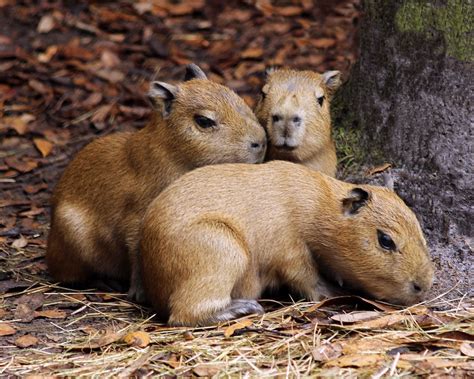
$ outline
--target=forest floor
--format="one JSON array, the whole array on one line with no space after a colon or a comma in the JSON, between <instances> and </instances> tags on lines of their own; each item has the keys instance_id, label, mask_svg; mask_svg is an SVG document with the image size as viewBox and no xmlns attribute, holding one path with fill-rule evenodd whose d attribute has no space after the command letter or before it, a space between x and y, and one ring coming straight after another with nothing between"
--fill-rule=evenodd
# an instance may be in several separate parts
<instances>
[{"instance_id":1,"label":"forest floor","mask_svg":"<svg viewBox=\"0 0 474 379\"><path fill-rule=\"evenodd\" d=\"M183 64L197 62L212 80L227 84L254 106L266 67L284 65L321 71L338 68L347 77L352 63L357 59L357 22L360 16L358 0L321 1L315 8L312 1L205 1L116 1L112 2L24 1L0 0L0 294L0 376L61 375L145 376L154 374L199 376L226 375L279 376L391 376L432 375L450 377L472 376L474 349L473 302L459 293L446 297L441 294L425 304L403 309L353 296L337 298L320 303L261 301L268 313L211 328L169 328L153 319L150 310L127 301L124 294L71 290L60 286L49 277L44 258L49 222L49 197L63 169L78 150L93 139L112 132L137 129L145 124L151 112L145 97L149 82L159 68L158 78L179 81L183 76Z\"/></svg>"}]
</instances>

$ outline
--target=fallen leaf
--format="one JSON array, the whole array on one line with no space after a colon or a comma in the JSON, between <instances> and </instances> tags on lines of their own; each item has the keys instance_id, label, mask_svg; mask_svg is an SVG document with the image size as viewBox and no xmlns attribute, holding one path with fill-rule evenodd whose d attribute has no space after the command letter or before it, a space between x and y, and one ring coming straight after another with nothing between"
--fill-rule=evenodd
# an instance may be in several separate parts
<instances>
[{"instance_id":1,"label":"fallen leaf","mask_svg":"<svg viewBox=\"0 0 474 379\"><path fill-rule=\"evenodd\" d=\"M474 344L469 342L463 342L460 347L460 351L465 355L470 357L474 357Z\"/></svg>"},{"instance_id":2,"label":"fallen leaf","mask_svg":"<svg viewBox=\"0 0 474 379\"><path fill-rule=\"evenodd\" d=\"M370 351L378 353L383 353L392 348L397 347L404 342L392 341L387 339L379 338L373 338L373 336L369 336L364 338L352 338L344 341L344 345L342 350L342 354L347 355L356 354L362 351Z\"/></svg>"},{"instance_id":3,"label":"fallen leaf","mask_svg":"<svg viewBox=\"0 0 474 379\"><path fill-rule=\"evenodd\" d=\"M19 304L16 308L14 313L14 317L22 322L31 322L34 318L33 310L26 304Z\"/></svg>"},{"instance_id":4,"label":"fallen leaf","mask_svg":"<svg viewBox=\"0 0 474 379\"><path fill-rule=\"evenodd\" d=\"M109 68L111 68L119 65L121 61L119 57L116 54L109 50L104 50L101 55L101 61L104 67Z\"/></svg>"},{"instance_id":5,"label":"fallen leaf","mask_svg":"<svg viewBox=\"0 0 474 379\"><path fill-rule=\"evenodd\" d=\"M38 340L36 337L27 334L18 338L14 341L14 343L17 347L24 348L25 348L36 345L38 344Z\"/></svg>"},{"instance_id":6,"label":"fallen leaf","mask_svg":"<svg viewBox=\"0 0 474 379\"><path fill-rule=\"evenodd\" d=\"M149 334L143 331L135 331L137 332L132 332L128 334L124 337L124 342L128 344L129 346L133 346L143 348L149 345L150 341L150 338Z\"/></svg>"},{"instance_id":7,"label":"fallen leaf","mask_svg":"<svg viewBox=\"0 0 474 379\"><path fill-rule=\"evenodd\" d=\"M38 80L34 79L30 79L32 80L29 80L28 85L34 90L41 94L46 95L50 95L52 91L50 86L47 85Z\"/></svg>"},{"instance_id":8,"label":"fallen leaf","mask_svg":"<svg viewBox=\"0 0 474 379\"><path fill-rule=\"evenodd\" d=\"M66 312L59 310L45 310L41 311L35 311L34 313L34 317L42 317L50 319L64 319L66 316Z\"/></svg>"},{"instance_id":9,"label":"fallen leaf","mask_svg":"<svg viewBox=\"0 0 474 379\"><path fill-rule=\"evenodd\" d=\"M10 167L22 173L26 173L31 171L37 167L39 163L33 160L20 160L15 157L8 157L4 159L5 163Z\"/></svg>"},{"instance_id":10,"label":"fallen leaf","mask_svg":"<svg viewBox=\"0 0 474 379\"><path fill-rule=\"evenodd\" d=\"M328 343L330 344L325 344L313 349L312 354L314 360L320 362L326 362L330 360L335 359L341 356L343 348L340 343Z\"/></svg>"},{"instance_id":11,"label":"fallen leaf","mask_svg":"<svg viewBox=\"0 0 474 379\"><path fill-rule=\"evenodd\" d=\"M343 356L339 358L326 362L324 366L331 367L363 367L379 365L386 360L386 356L382 354L353 354L351 355Z\"/></svg>"},{"instance_id":12,"label":"fallen leaf","mask_svg":"<svg viewBox=\"0 0 474 379\"><path fill-rule=\"evenodd\" d=\"M6 336L15 334L17 331L15 328L8 323L0 323L0 336Z\"/></svg>"},{"instance_id":13,"label":"fallen leaf","mask_svg":"<svg viewBox=\"0 0 474 379\"><path fill-rule=\"evenodd\" d=\"M264 51L262 48L248 48L241 53L241 58L246 59L254 59L259 58L263 55Z\"/></svg>"},{"instance_id":14,"label":"fallen leaf","mask_svg":"<svg viewBox=\"0 0 474 379\"><path fill-rule=\"evenodd\" d=\"M310 312L314 311L322 307L347 305L350 306L359 306L357 307L365 306L367 309L367 305L371 305L370 309L371 308L375 308L387 312L392 312L397 310L397 308L375 301L363 298L364 297L349 295L351 296L340 296L327 299L321 301L306 310Z\"/></svg>"},{"instance_id":15,"label":"fallen leaf","mask_svg":"<svg viewBox=\"0 0 474 379\"><path fill-rule=\"evenodd\" d=\"M373 176L373 175L381 173L393 167L394 166L390 163L384 163L384 164L377 166L374 167L369 169L365 172L365 176Z\"/></svg>"},{"instance_id":16,"label":"fallen leaf","mask_svg":"<svg viewBox=\"0 0 474 379\"><path fill-rule=\"evenodd\" d=\"M194 338L193 334L189 331L185 331L183 334L184 339L187 341L195 340L194 339Z\"/></svg>"},{"instance_id":17,"label":"fallen leaf","mask_svg":"<svg viewBox=\"0 0 474 379\"><path fill-rule=\"evenodd\" d=\"M115 104L112 104L108 105L104 105L100 107L95 111L93 116L92 116L91 120L95 127L100 130L104 128L105 126L104 124L105 120L110 114L114 105Z\"/></svg>"},{"instance_id":18,"label":"fallen leaf","mask_svg":"<svg viewBox=\"0 0 474 379\"><path fill-rule=\"evenodd\" d=\"M102 101L103 97L102 93L97 92L93 93L81 103L84 108L89 108L93 107L97 105Z\"/></svg>"},{"instance_id":19,"label":"fallen leaf","mask_svg":"<svg viewBox=\"0 0 474 379\"><path fill-rule=\"evenodd\" d=\"M356 312L338 314L330 317L333 320L338 321L344 323L355 323L361 321L363 321L375 318L381 315L381 313L376 311L354 311Z\"/></svg>"},{"instance_id":20,"label":"fallen leaf","mask_svg":"<svg viewBox=\"0 0 474 379\"><path fill-rule=\"evenodd\" d=\"M224 332L224 336L228 338L228 337L232 336L235 332L235 331L248 327L252 325L252 321L249 319L244 320L238 321L233 324L225 329Z\"/></svg>"},{"instance_id":21,"label":"fallen leaf","mask_svg":"<svg viewBox=\"0 0 474 379\"><path fill-rule=\"evenodd\" d=\"M28 184L23 187L23 189L26 193L31 194L35 194L43 190L48 189L48 184L43 182L37 185Z\"/></svg>"},{"instance_id":22,"label":"fallen leaf","mask_svg":"<svg viewBox=\"0 0 474 379\"><path fill-rule=\"evenodd\" d=\"M335 46L336 44L336 40L331 38L321 38L313 40L312 40L311 44L315 47L317 48L324 49Z\"/></svg>"},{"instance_id":23,"label":"fallen leaf","mask_svg":"<svg viewBox=\"0 0 474 379\"><path fill-rule=\"evenodd\" d=\"M376 319L363 322L355 324L355 327L359 328L370 329L382 329L395 324L402 322L402 321L411 319L410 315L394 314L389 314Z\"/></svg>"},{"instance_id":24,"label":"fallen leaf","mask_svg":"<svg viewBox=\"0 0 474 379\"><path fill-rule=\"evenodd\" d=\"M113 343L118 341L122 338L122 334L117 333L111 330L106 330L100 332L98 336L92 339L81 344L73 345L69 346L70 349L77 350L90 350L99 348Z\"/></svg>"},{"instance_id":25,"label":"fallen leaf","mask_svg":"<svg viewBox=\"0 0 474 379\"><path fill-rule=\"evenodd\" d=\"M19 216L24 217L33 217L37 215L41 214L46 210L43 208L39 208L35 206L31 206L30 210L19 213Z\"/></svg>"},{"instance_id":26,"label":"fallen leaf","mask_svg":"<svg viewBox=\"0 0 474 379\"><path fill-rule=\"evenodd\" d=\"M474 341L474 334L467 333L462 331L451 331L447 332L441 333L437 335L438 338L447 339L457 340L466 341Z\"/></svg>"},{"instance_id":27,"label":"fallen leaf","mask_svg":"<svg viewBox=\"0 0 474 379\"><path fill-rule=\"evenodd\" d=\"M181 365L179 360L178 359L176 354L170 354L169 358L166 361L167 364L171 366L171 367L176 369L177 368Z\"/></svg>"},{"instance_id":28,"label":"fallen leaf","mask_svg":"<svg viewBox=\"0 0 474 379\"><path fill-rule=\"evenodd\" d=\"M26 113L22 115L17 117L3 117L0 121L0 125L4 125L8 128L15 130L19 135L23 135L27 132L29 131L28 126L29 123L35 119L35 116L34 116L30 114Z\"/></svg>"},{"instance_id":29,"label":"fallen leaf","mask_svg":"<svg viewBox=\"0 0 474 379\"><path fill-rule=\"evenodd\" d=\"M194 374L198 376L199 377L211 377L218 374L220 370L220 368L214 365L200 364L193 369Z\"/></svg>"},{"instance_id":30,"label":"fallen leaf","mask_svg":"<svg viewBox=\"0 0 474 379\"><path fill-rule=\"evenodd\" d=\"M47 63L55 56L58 51L58 47L54 45L53 46L49 46L44 53L42 53L38 54L38 60L43 63Z\"/></svg>"},{"instance_id":31,"label":"fallen leaf","mask_svg":"<svg viewBox=\"0 0 474 379\"><path fill-rule=\"evenodd\" d=\"M54 145L50 142L44 139L38 138L34 138L33 141L36 147L42 155L43 157L47 157L50 153Z\"/></svg>"},{"instance_id":32,"label":"fallen leaf","mask_svg":"<svg viewBox=\"0 0 474 379\"><path fill-rule=\"evenodd\" d=\"M102 70L97 70L96 75L101 78L106 80L112 83L117 83L122 81L125 79L125 75L120 71L116 70L104 69L100 69Z\"/></svg>"},{"instance_id":33,"label":"fallen leaf","mask_svg":"<svg viewBox=\"0 0 474 379\"><path fill-rule=\"evenodd\" d=\"M55 26L55 22L53 16L49 14L50 15L44 15L40 20L37 27L37 32L40 33L47 33L51 31L54 27Z\"/></svg>"},{"instance_id":34,"label":"fallen leaf","mask_svg":"<svg viewBox=\"0 0 474 379\"><path fill-rule=\"evenodd\" d=\"M12 242L11 246L15 248L20 249L25 247L28 245L28 241L25 237L21 235L20 238L17 239Z\"/></svg>"},{"instance_id":35,"label":"fallen leaf","mask_svg":"<svg viewBox=\"0 0 474 379\"><path fill-rule=\"evenodd\" d=\"M284 7L274 7L274 13L286 17L290 17L300 15L302 12L302 8L295 6L286 6Z\"/></svg>"}]
</instances>

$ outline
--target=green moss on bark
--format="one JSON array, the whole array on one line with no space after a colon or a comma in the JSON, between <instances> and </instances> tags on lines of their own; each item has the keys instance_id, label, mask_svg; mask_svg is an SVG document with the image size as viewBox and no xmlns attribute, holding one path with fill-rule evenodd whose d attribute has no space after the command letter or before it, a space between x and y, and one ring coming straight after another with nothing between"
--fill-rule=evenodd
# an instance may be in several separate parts
<instances>
[{"instance_id":1,"label":"green moss on bark","mask_svg":"<svg viewBox=\"0 0 474 379\"><path fill-rule=\"evenodd\" d=\"M422 34L426 38L431 38L433 31L443 34L446 45L446 54L461 61L466 61L470 62L474 61L474 39L471 37L474 30L474 7L469 0L447 0L446 6L438 6L426 1L409 0L404 2L397 12L394 20L399 31L404 32L413 32Z\"/></svg>"}]
</instances>

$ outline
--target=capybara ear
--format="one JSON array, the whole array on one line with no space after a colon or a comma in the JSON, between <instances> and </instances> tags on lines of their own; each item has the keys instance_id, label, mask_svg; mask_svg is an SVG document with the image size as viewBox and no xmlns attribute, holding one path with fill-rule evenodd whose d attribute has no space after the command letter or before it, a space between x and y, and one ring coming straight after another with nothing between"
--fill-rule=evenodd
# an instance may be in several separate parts
<instances>
[{"instance_id":1,"label":"capybara ear","mask_svg":"<svg viewBox=\"0 0 474 379\"><path fill-rule=\"evenodd\" d=\"M165 118L171 113L172 103L175 99L179 90L177 86L163 82L155 81L151 83L149 92L148 93L148 97L155 108L159 110Z\"/></svg>"},{"instance_id":2,"label":"capybara ear","mask_svg":"<svg viewBox=\"0 0 474 379\"><path fill-rule=\"evenodd\" d=\"M349 192L348 197L343 199L342 202L343 213L346 215L353 215L357 214L362 207L366 205L370 198L370 193L362 188L356 187Z\"/></svg>"},{"instance_id":3,"label":"capybara ear","mask_svg":"<svg viewBox=\"0 0 474 379\"><path fill-rule=\"evenodd\" d=\"M332 70L334 71L326 71L326 72L322 74L323 80L323 82L327 88L329 93L332 94L338 89L342 82L341 79L341 72L336 70Z\"/></svg>"},{"instance_id":4,"label":"capybara ear","mask_svg":"<svg viewBox=\"0 0 474 379\"><path fill-rule=\"evenodd\" d=\"M206 80L208 79L206 75L201 68L197 65L193 63L186 65L186 68L184 80L184 81L188 81L194 79L201 79Z\"/></svg>"}]
</instances>

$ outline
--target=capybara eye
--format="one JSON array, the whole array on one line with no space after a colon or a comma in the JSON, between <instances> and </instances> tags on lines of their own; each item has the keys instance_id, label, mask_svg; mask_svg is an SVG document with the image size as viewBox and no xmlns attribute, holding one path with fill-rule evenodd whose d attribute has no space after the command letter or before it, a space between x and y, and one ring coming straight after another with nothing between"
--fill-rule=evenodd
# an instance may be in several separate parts
<instances>
[{"instance_id":1,"label":"capybara eye","mask_svg":"<svg viewBox=\"0 0 474 379\"><path fill-rule=\"evenodd\" d=\"M295 116L296 117L293 117L292 121L294 122L292 123L299 124L301 122L301 118L299 116Z\"/></svg>"},{"instance_id":2,"label":"capybara eye","mask_svg":"<svg viewBox=\"0 0 474 379\"><path fill-rule=\"evenodd\" d=\"M210 128L216 126L216 125L215 121L207 117L200 115L195 115L194 118L195 122L202 128Z\"/></svg>"},{"instance_id":3,"label":"capybara eye","mask_svg":"<svg viewBox=\"0 0 474 379\"><path fill-rule=\"evenodd\" d=\"M322 106L325 98L324 96L320 96L322 97L318 97L317 100L320 106Z\"/></svg>"},{"instance_id":4,"label":"capybara eye","mask_svg":"<svg viewBox=\"0 0 474 379\"><path fill-rule=\"evenodd\" d=\"M379 230L377 230L378 240L379 243L382 248L386 250L394 251L396 250L396 246L394 242L390 236L383 232Z\"/></svg>"},{"instance_id":5,"label":"capybara eye","mask_svg":"<svg viewBox=\"0 0 474 379\"><path fill-rule=\"evenodd\" d=\"M273 123L279 122L281 119L282 118L278 115L273 115L272 118Z\"/></svg>"}]
</instances>

